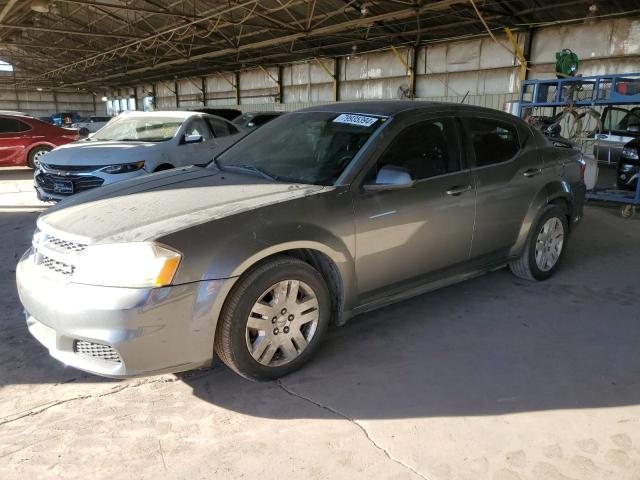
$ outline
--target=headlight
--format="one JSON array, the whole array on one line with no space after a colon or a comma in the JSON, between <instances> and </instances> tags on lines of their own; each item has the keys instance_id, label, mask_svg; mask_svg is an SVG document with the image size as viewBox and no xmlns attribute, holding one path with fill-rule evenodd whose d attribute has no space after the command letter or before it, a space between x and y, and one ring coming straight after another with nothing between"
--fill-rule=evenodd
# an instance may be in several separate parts
<instances>
[{"instance_id":1,"label":"headlight","mask_svg":"<svg viewBox=\"0 0 640 480\"><path fill-rule=\"evenodd\" d=\"M144 161L134 162L136 163L121 164L111 165L103 168L99 171L110 174L114 174L127 173L139 170L143 168L145 163Z\"/></svg>"},{"instance_id":2,"label":"headlight","mask_svg":"<svg viewBox=\"0 0 640 480\"><path fill-rule=\"evenodd\" d=\"M626 147L624 147L622 151L621 156L628 159L637 160L639 159L638 151L634 148Z\"/></svg>"},{"instance_id":3,"label":"headlight","mask_svg":"<svg viewBox=\"0 0 640 480\"><path fill-rule=\"evenodd\" d=\"M162 287L170 284L178 268L181 258L181 254L166 247L153 243L141 242L133 243L90 245L79 256L73 276L74 283L80 283L104 286L144 288Z\"/></svg>"}]
</instances>

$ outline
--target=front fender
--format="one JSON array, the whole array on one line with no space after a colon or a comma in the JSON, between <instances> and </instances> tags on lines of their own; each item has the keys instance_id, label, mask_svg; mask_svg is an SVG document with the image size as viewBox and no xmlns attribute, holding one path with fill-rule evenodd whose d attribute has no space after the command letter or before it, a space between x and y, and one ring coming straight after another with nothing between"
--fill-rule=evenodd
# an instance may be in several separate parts
<instances>
[{"instance_id":1,"label":"front fender","mask_svg":"<svg viewBox=\"0 0 640 480\"><path fill-rule=\"evenodd\" d=\"M181 283L238 277L267 257L292 250L306 249L321 253L332 262L340 276L344 297L345 309L349 309L356 293L354 261L355 245L353 216L349 197L336 190L317 195L310 195L294 200L234 214L185 229L163 237L159 241L183 252L184 256L174 282Z\"/></svg>"}]
</instances>

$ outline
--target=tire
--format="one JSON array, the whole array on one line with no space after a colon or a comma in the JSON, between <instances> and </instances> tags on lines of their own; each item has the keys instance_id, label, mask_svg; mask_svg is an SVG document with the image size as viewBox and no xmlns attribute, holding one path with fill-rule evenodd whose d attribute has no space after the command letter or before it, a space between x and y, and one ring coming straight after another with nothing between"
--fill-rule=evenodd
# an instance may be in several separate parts
<instances>
[{"instance_id":1,"label":"tire","mask_svg":"<svg viewBox=\"0 0 640 480\"><path fill-rule=\"evenodd\" d=\"M536 281L544 281L553 275L557 269L565 252L568 238L568 222L564 211L556 205L549 205L545 209L539 219L531 230L524 249L520 257L509 264L510 269L514 275L527 280ZM556 228L562 228L562 236L558 252L558 244L554 242L554 235L544 234L544 228L552 226ZM540 236L543 243L539 245ZM548 246L550 250L545 250Z\"/></svg>"},{"instance_id":2,"label":"tire","mask_svg":"<svg viewBox=\"0 0 640 480\"><path fill-rule=\"evenodd\" d=\"M580 119L578 113L574 110L566 110L562 112L558 118L557 123L561 125L561 130L560 134L563 138L570 139L575 139L581 130L581 124Z\"/></svg>"},{"instance_id":3,"label":"tire","mask_svg":"<svg viewBox=\"0 0 640 480\"><path fill-rule=\"evenodd\" d=\"M262 381L274 380L298 369L313 356L330 322L331 304L329 293L321 274L310 265L293 257L279 256L268 260L243 275L231 291L221 312L214 343L216 353L227 366L247 379Z\"/></svg>"},{"instance_id":4,"label":"tire","mask_svg":"<svg viewBox=\"0 0 640 480\"><path fill-rule=\"evenodd\" d=\"M626 219L633 218L636 213L636 207L633 205L628 204L623 206L620 211L622 217Z\"/></svg>"},{"instance_id":5,"label":"tire","mask_svg":"<svg viewBox=\"0 0 640 480\"><path fill-rule=\"evenodd\" d=\"M29 152L27 162L28 167L35 170L39 166L40 158L45 154L52 150L50 147L44 146L40 146L34 148Z\"/></svg>"},{"instance_id":6,"label":"tire","mask_svg":"<svg viewBox=\"0 0 640 480\"><path fill-rule=\"evenodd\" d=\"M88 128L84 127L83 127L79 129L79 135L82 137L86 137L91 133Z\"/></svg>"}]
</instances>

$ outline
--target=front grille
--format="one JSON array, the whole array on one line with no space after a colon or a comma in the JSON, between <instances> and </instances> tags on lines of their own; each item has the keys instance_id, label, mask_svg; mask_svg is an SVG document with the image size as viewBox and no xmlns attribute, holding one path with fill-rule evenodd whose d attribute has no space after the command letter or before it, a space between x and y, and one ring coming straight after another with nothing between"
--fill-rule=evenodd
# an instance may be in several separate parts
<instances>
[{"instance_id":1,"label":"front grille","mask_svg":"<svg viewBox=\"0 0 640 480\"><path fill-rule=\"evenodd\" d=\"M48 236L47 239L47 246L53 246L57 250L67 251L72 252L79 253L85 250L87 246L84 244L77 243L57 238L58 237Z\"/></svg>"},{"instance_id":2,"label":"front grille","mask_svg":"<svg viewBox=\"0 0 640 480\"><path fill-rule=\"evenodd\" d=\"M56 273L67 276L73 275L75 270L75 266L55 260L51 258L44 255L41 255L40 265Z\"/></svg>"},{"instance_id":3,"label":"front grille","mask_svg":"<svg viewBox=\"0 0 640 480\"><path fill-rule=\"evenodd\" d=\"M71 195L64 193L56 192L54 188L54 182L58 181L63 182L71 181L73 184L73 193L77 193L83 191L95 188L100 186L104 183L104 179L95 176L77 175L68 175L62 176L46 173L39 173L35 178L37 186L43 189L47 193L58 195Z\"/></svg>"},{"instance_id":4,"label":"front grille","mask_svg":"<svg viewBox=\"0 0 640 480\"><path fill-rule=\"evenodd\" d=\"M44 164L43 162L42 167L47 170L52 170L68 172L92 172L105 167L101 166L89 165L90 166L82 165L60 165Z\"/></svg>"},{"instance_id":5,"label":"front grille","mask_svg":"<svg viewBox=\"0 0 640 480\"><path fill-rule=\"evenodd\" d=\"M79 355L114 365L121 364L122 362L121 358L118 352L110 346L86 341L80 340L76 340L74 343L74 352Z\"/></svg>"}]
</instances>

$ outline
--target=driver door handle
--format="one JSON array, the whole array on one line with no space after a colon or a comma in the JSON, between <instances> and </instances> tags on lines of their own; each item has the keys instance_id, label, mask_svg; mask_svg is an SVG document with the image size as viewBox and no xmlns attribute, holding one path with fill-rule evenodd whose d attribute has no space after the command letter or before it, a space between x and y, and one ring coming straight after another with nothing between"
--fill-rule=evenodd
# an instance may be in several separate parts
<instances>
[{"instance_id":1,"label":"driver door handle","mask_svg":"<svg viewBox=\"0 0 640 480\"><path fill-rule=\"evenodd\" d=\"M529 178L532 177L533 177L541 173L543 171L539 168L533 168L526 170L523 174L524 176Z\"/></svg>"},{"instance_id":2,"label":"driver door handle","mask_svg":"<svg viewBox=\"0 0 640 480\"><path fill-rule=\"evenodd\" d=\"M457 196L463 193L465 193L471 190L472 189L471 185L466 185L464 186L453 186L446 190L446 194L453 196Z\"/></svg>"}]
</instances>

